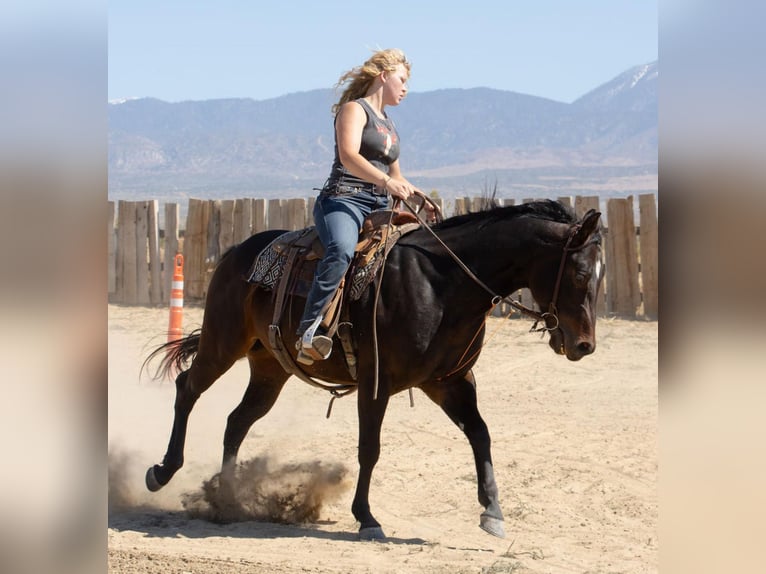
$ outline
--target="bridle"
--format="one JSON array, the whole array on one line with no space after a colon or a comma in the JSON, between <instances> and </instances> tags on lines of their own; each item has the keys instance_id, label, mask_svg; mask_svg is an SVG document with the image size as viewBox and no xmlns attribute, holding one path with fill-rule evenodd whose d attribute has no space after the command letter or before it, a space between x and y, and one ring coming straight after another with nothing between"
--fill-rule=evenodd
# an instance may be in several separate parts
<instances>
[{"instance_id":1,"label":"bridle","mask_svg":"<svg viewBox=\"0 0 766 574\"><path fill-rule=\"evenodd\" d=\"M497 304L504 302L522 313L535 319L535 323L531 327L529 332L551 332L559 328L558 310L556 305L568 253L582 249L588 242L576 248L569 247L576 234L581 229L581 224L573 224L570 228L566 243L563 249L552 298L547 311L542 313L528 307L513 299L499 295L480 279L472 271L436 234L431 227L408 202L397 200L399 204L403 204L418 220L422 228L426 229L470 278L492 296L491 304L493 309ZM374 360L373 400L377 400L379 384L378 352L376 318L377 314L377 304L382 283L382 276L385 266L385 254L384 265L381 270L376 289L375 302L373 310L373 354ZM415 192L424 202L428 202L433 206L435 213L440 215L440 209L431 199L421 192ZM446 376L450 376L462 368L465 352L457 367ZM328 409L328 418L331 409L334 396ZM474 340L481 330L483 324L474 336ZM412 403L412 392L410 388L410 399ZM537 327L542 320L543 326ZM552 326L547 324L552 319Z\"/></svg>"},{"instance_id":2,"label":"bridle","mask_svg":"<svg viewBox=\"0 0 766 574\"><path fill-rule=\"evenodd\" d=\"M498 294L479 278L473 272L438 236L431 228L407 202L400 202L419 219L423 228L427 229L436 240L469 277L492 296L492 308L501 303L505 303L524 314L536 320L528 332L550 332L559 328L557 302L566 262L569 253L581 250L593 241L588 241L577 247L572 248L571 243L578 232L581 228L581 224L577 223L571 225L562 253L552 297L546 312L540 312L524 305L508 296L504 297ZM538 328L539 322L543 322L542 326ZM428 200L423 194L423 199Z\"/></svg>"}]
</instances>

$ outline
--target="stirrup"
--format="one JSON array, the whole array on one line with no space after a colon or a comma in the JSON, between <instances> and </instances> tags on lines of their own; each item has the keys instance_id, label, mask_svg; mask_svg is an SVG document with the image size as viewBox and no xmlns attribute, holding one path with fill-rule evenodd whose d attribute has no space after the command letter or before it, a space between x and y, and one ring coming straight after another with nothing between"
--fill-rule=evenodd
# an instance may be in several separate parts
<instances>
[{"instance_id":1,"label":"stirrup","mask_svg":"<svg viewBox=\"0 0 766 574\"><path fill-rule=\"evenodd\" d=\"M310 364L305 360L309 358L312 362L315 360L326 360L331 354L333 343L331 338L323 335L314 335L310 341L305 341L301 338L296 343L296 349L299 351L297 360L304 364Z\"/></svg>"},{"instance_id":2,"label":"stirrup","mask_svg":"<svg viewBox=\"0 0 766 574\"><path fill-rule=\"evenodd\" d=\"M314 359L308 355L301 349L299 349L297 354L296 361L301 364L308 366L313 365Z\"/></svg>"}]
</instances>

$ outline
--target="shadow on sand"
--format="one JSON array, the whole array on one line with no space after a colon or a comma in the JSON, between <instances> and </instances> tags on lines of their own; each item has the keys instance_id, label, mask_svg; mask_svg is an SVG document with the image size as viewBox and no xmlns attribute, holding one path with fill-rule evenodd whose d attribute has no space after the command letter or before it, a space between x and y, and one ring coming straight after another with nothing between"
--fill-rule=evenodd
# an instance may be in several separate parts
<instances>
[{"instance_id":1,"label":"shadow on sand","mask_svg":"<svg viewBox=\"0 0 766 574\"><path fill-rule=\"evenodd\" d=\"M108 517L108 527L115 530L140 532L152 537L161 538L183 536L187 538L228 537L257 539L301 538L305 537L323 540L346 541L359 541L358 532L353 532L327 530L323 528L337 524L331 521L321 521L315 524L284 524L252 521L248 521L220 524L198 518L192 518L184 511L169 511L147 508L136 508L131 510L110 511ZM413 545L428 545L428 541L418 538L405 538L387 537L382 543Z\"/></svg>"}]
</instances>

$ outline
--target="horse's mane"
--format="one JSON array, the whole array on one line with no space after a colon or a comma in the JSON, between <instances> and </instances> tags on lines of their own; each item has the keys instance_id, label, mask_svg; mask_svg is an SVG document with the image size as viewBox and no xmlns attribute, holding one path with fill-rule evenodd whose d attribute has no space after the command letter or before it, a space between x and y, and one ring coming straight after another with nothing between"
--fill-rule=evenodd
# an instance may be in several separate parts
<instances>
[{"instance_id":1,"label":"horse's mane","mask_svg":"<svg viewBox=\"0 0 766 574\"><path fill-rule=\"evenodd\" d=\"M497 201L492 197L484 198L482 208L478 211L450 217L434 227L435 230L442 230L473 223L479 227L499 221L514 218L527 217L562 223L574 223L576 218L572 209L556 201L550 200L542 200L516 205L498 207Z\"/></svg>"}]
</instances>

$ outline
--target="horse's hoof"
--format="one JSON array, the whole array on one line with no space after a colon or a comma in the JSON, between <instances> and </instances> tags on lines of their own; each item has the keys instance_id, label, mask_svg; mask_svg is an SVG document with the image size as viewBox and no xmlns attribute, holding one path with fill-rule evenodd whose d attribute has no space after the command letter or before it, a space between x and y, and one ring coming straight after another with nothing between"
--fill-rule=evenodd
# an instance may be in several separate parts
<instances>
[{"instance_id":1,"label":"horse's hoof","mask_svg":"<svg viewBox=\"0 0 766 574\"><path fill-rule=\"evenodd\" d=\"M492 535L501 538L505 538L504 521L498 519L487 515L481 515L480 520L480 528Z\"/></svg>"},{"instance_id":2,"label":"horse's hoof","mask_svg":"<svg viewBox=\"0 0 766 574\"><path fill-rule=\"evenodd\" d=\"M385 540L386 538L381 526L377 526L373 527L360 528L359 532L359 536L360 540L366 541Z\"/></svg>"},{"instance_id":3,"label":"horse's hoof","mask_svg":"<svg viewBox=\"0 0 766 574\"><path fill-rule=\"evenodd\" d=\"M155 466L150 467L147 471L145 478L146 485L149 491L154 492L159 491L164 485L159 482L156 477L155 472Z\"/></svg>"}]
</instances>

